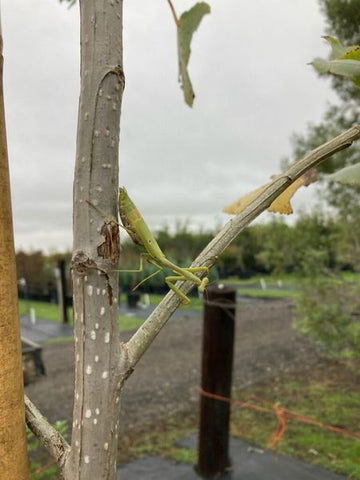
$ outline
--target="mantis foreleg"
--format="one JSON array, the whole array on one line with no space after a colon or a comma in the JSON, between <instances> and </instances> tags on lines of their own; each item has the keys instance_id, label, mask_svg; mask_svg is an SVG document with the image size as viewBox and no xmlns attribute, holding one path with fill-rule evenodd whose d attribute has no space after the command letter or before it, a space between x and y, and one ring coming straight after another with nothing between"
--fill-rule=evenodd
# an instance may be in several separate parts
<instances>
[{"instance_id":1,"label":"mantis foreleg","mask_svg":"<svg viewBox=\"0 0 360 480\"><path fill-rule=\"evenodd\" d=\"M149 279L153 277L159 273L163 270L163 267L155 263L147 253L141 253L140 255L139 268L137 269L114 270L123 273L139 273L143 271L144 269L144 259L145 259L150 263L154 264L159 269L154 272L139 282L133 289L133 290L137 289L140 285Z\"/></svg>"},{"instance_id":2,"label":"mantis foreleg","mask_svg":"<svg viewBox=\"0 0 360 480\"><path fill-rule=\"evenodd\" d=\"M128 269L122 270L124 269L118 270L113 270L116 271L126 273L139 273L143 271L144 269L144 257L147 261L148 259L148 254L146 253L140 253L140 256L139 265L138 269Z\"/></svg>"}]
</instances>

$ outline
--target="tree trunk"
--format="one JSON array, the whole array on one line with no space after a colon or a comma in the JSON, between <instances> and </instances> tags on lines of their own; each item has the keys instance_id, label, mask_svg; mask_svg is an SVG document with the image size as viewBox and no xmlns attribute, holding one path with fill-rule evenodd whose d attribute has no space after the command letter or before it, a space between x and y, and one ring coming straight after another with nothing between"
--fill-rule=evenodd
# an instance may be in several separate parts
<instances>
[{"instance_id":1,"label":"tree trunk","mask_svg":"<svg viewBox=\"0 0 360 480\"><path fill-rule=\"evenodd\" d=\"M120 392L126 372L126 349L120 345L118 322L118 275L114 270L118 264L119 244L118 225L110 218L104 219L93 206L95 206L117 219L118 180L118 154L120 111L124 82L122 63L122 0L101 1L97 0L84 0L80 2L81 22L81 89L79 107L77 146L74 187L74 246L72 262L73 289L74 293L75 389L71 451L65 462L63 473L65 479L110 480L116 478L116 461L120 399Z\"/></svg>"},{"instance_id":2,"label":"tree trunk","mask_svg":"<svg viewBox=\"0 0 360 480\"><path fill-rule=\"evenodd\" d=\"M114 480L116 476L116 460L121 390L125 380L182 300L171 291L126 344L120 343L118 324L118 277L116 271L119 253L119 231L117 223L118 177L118 154L120 111L124 82L122 63L122 0L81 0L81 85L74 190L74 246L72 264L74 303L75 383L72 437L71 447L43 418L30 401L26 400L28 424L57 461L64 480ZM310 153L269 184L250 204L222 229L191 265L212 267L217 258L244 228L273 202L275 198L304 173L334 153L349 146L360 137L360 126L356 126ZM194 285L186 282L180 288L185 295ZM100 211L109 217L104 218Z\"/></svg>"},{"instance_id":3,"label":"tree trunk","mask_svg":"<svg viewBox=\"0 0 360 480\"><path fill-rule=\"evenodd\" d=\"M3 75L2 35L0 26L0 207L0 344L0 363L1 367L0 386L0 476L4 475L8 478L22 480L28 479L28 467L26 443L23 379L20 330L19 319L14 244L11 205L9 173L8 164L2 79Z\"/></svg>"}]
</instances>

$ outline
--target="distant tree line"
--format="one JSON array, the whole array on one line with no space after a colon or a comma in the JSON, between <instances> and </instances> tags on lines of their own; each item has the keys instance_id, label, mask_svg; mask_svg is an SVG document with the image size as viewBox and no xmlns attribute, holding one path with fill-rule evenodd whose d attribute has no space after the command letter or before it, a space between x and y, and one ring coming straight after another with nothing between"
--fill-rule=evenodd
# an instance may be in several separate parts
<instances>
[{"instance_id":1,"label":"distant tree line","mask_svg":"<svg viewBox=\"0 0 360 480\"><path fill-rule=\"evenodd\" d=\"M66 260L67 265L70 265L71 253L61 254L57 253L45 255L41 250L30 252L18 251L16 254L16 262L19 298L45 301L57 303L56 270L59 260ZM70 272L67 273L66 289L69 294L71 293L70 276Z\"/></svg>"},{"instance_id":2,"label":"distant tree line","mask_svg":"<svg viewBox=\"0 0 360 480\"><path fill-rule=\"evenodd\" d=\"M286 223L282 217L276 217L270 222L251 226L246 229L218 260L216 267L212 273L211 281L232 276L247 278L256 274L289 273L306 274L308 262L321 264L322 269L359 271L359 237L351 219L334 218L321 213L314 213L310 215L301 215L293 225ZM16 254L20 297L29 296L34 299L56 300L55 269L60 258L70 259L70 253L45 255L40 251L30 253L20 252ZM194 257L200 252L213 236L213 232L209 231L191 232L185 223L177 226L173 233L168 227L158 231L156 237L168 258L181 265L189 265ZM122 244L122 268L137 269L139 264L139 250L128 238ZM154 272L154 266L145 265L142 273L121 273L120 278L121 291L128 291L144 278ZM138 290L161 293L167 290L164 280L164 274L160 273L140 286ZM71 284L66 287L71 293Z\"/></svg>"}]
</instances>

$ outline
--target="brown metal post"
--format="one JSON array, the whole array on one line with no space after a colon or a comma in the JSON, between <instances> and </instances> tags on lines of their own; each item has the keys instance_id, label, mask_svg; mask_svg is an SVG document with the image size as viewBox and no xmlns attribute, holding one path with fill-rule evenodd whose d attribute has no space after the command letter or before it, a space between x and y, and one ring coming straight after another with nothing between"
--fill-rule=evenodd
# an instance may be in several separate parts
<instances>
[{"instance_id":1,"label":"brown metal post","mask_svg":"<svg viewBox=\"0 0 360 480\"><path fill-rule=\"evenodd\" d=\"M63 324L68 324L69 322L67 311L66 283L66 263L64 259L62 259L57 261L57 267L59 271L59 277L57 281L58 299L61 320Z\"/></svg>"},{"instance_id":2,"label":"brown metal post","mask_svg":"<svg viewBox=\"0 0 360 480\"><path fill-rule=\"evenodd\" d=\"M235 312L236 292L233 288L218 286L207 287L204 309L203 336L202 369L202 379L201 383L202 391L230 398L231 388L235 323ZM200 422L197 471L202 476L211 477L225 473L231 466L229 455L229 438L230 404L226 402L207 397L202 393L200 403Z\"/></svg>"}]
</instances>

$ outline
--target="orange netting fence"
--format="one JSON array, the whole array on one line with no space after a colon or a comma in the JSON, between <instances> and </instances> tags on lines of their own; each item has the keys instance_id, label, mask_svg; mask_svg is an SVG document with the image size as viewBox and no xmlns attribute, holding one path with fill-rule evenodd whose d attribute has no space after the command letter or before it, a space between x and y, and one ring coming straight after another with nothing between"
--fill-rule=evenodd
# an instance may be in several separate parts
<instances>
[{"instance_id":1,"label":"orange netting fence","mask_svg":"<svg viewBox=\"0 0 360 480\"><path fill-rule=\"evenodd\" d=\"M278 424L268 440L267 445L270 448L275 448L282 440L285 434L287 426L287 421L291 420L315 426L334 433L352 438L360 441L360 433L354 432L347 429L323 423L310 417L302 415L284 408L278 404L267 406L262 406L251 402L235 400L200 389L201 395L208 398L229 403L233 406L240 408L245 408L257 411L276 415Z\"/></svg>"}]
</instances>

